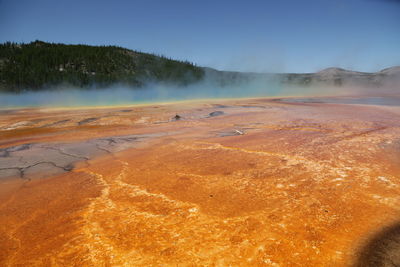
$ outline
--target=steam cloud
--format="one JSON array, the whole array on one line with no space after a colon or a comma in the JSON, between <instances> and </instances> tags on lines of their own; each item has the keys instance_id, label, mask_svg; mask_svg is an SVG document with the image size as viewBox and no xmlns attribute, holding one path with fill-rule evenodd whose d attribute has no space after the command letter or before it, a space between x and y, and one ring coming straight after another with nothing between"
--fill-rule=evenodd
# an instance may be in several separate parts
<instances>
[{"instance_id":1,"label":"steam cloud","mask_svg":"<svg viewBox=\"0 0 400 267\"><path fill-rule=\"evenodd\" d=\"M284 83L273 75L229 73L225 73L222 80L220 74L216 75L212 73L207 75L205 79L200 82L186 86L178 86L169 84L157 83L149 83L145 86L140 88L130 88L121 85L117 85L104 89L82 89L63 87L56 88L52 90L34 92L30 91L18 94L12 93L4 93L0 94L0 108L4 108L34 106L45 106L49 107L62 106L66 107L71 106L100 106L127 105L145 103L170 102L176 101L198 99L225 98L279 97L292 96L298 97L321 96L360 95L371 95L400 94L400 79L392 80L386 82L379 87L354 81L350 78L342 78L343 84L337 86L326 84L322 82L312 83L306 86Z\"/></svg>"}]
</instances>

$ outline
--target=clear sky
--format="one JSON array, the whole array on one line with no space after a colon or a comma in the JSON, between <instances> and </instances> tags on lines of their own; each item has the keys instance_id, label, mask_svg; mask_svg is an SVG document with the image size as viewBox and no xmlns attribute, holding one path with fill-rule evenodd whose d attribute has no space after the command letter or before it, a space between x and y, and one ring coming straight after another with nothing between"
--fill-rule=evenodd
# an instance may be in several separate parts
<instances>
[{"instance_id":1,"label":"clear sky","mask_svg":"<svg viewBox=\"0 0 400 267\"><path fill-rule=\"evenodd\" d=\"M117 45L132 49L160 54L177 59L190 60L198 65L227 70L268 72L312 72L332 66L364 71L375 71L391 66L400 65L400 0L277 0L243 1L227 0L223 1L195 0L67 0L0 0L0 42L8 41L29 42L38 39L45 41L68 43L81 43L95 45Z\"/></svg>"}]
</instances>

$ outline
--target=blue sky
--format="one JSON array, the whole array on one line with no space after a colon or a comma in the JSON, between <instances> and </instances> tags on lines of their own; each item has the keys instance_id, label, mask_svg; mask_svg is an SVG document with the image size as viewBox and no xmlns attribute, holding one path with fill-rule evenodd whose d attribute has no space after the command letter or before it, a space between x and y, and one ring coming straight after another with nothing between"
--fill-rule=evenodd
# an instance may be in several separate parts
<instances>
[{"instance_id":1,"label":"blue sky","mask_svg":"<svg viewBox=\"0 0 400 267\"><path fill-rule=\"evenodd\" d=\"M78 43L97 45L118 45L132 49L161 54L177 59L189 60L199 65L228 70L266 72L312 72L328 67L334 66L363 71L375 71L391 66L400 65L400 0L268 0L260 1L156 0L126 1L120 0L108 1L70 0L66 1L48 0L0 0L0 42L8 41L29 42L38 39L51 42Z\"/></svg>"}]
</instances>

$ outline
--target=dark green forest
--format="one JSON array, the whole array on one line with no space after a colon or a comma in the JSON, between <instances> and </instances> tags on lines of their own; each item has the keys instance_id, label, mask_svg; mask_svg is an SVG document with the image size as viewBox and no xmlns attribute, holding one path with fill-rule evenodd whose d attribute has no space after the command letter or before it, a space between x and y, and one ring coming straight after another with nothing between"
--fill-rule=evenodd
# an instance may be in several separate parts
<instances>
[{"instance_id":1,"label":"dark green forest","mask_svg":"<svg viewBox=\"0 0 400 267\"><path fill-rule=\"evenodd\" d=\"M58 86L67 86L83 88L101 88L115 84L126 85L132 87L139 87L148 82L160 82L173 83L179 85L186 85L202 79L205 71L191 63L174 60L161 56L135 51L115 46L99 46L58 44L36 41L27 44L6 42L0 45L0 91L20 92L26 90L34 90L49 89Z\"/></svg>"},{"instance_id":2,"label":"dark green forest","mask_svg":"<svg viewBox=\"0 0 400 267\"><path fill-rule=\"evenodd\" d=\"M99 46L59 44L40 41L35 41L27 44L7 42L0 45L0 92L20 92L28 90L35 91L46 89L69 88L104 88L114 85L120 85L135 88L142 87L149 83L162 83L179 86L185 86L205 79L216 87L239 86L245 88L252 82L257 82L261 87L269 85L274 82L284 85L306 86L317 85L327 85L341 86L346 83L356 84L364 86L368 85L379 86L387 80L394 79L398 80L398 68L391 68L375 73L363 73L334 68L329 68L316 73L255 73L220 71L210 68L199 67L190 62L174 60L166 57L127 49L116 46Z\"/></svg>"}]
</instances>

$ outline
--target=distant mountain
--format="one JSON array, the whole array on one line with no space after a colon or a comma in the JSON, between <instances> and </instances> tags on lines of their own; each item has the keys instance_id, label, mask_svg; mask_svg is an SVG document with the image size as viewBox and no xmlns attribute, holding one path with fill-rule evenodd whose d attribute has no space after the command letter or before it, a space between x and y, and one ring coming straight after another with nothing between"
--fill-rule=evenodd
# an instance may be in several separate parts
<instances>
[{"instance_id":1,"label":"distant mountain","mask_svg":"<svg viewBox=\"0 0 400 267\"><path fill-rule=\"evenodd\" d=\"M314 74L317 76L327 79L335 77L361 75L365 75L369 73L367 73L347 70L340 68L336 68L332 67L330 68L326 68Z\"/></svg>"},{"instance_id":2,"label":"distant mountain","mask_svg":"<svg viewBox=\"0 0 400 267\"><path fill-rule=\"evenodd\" d=\"M259 85L263 82L267 83L271 81L285 85L304 86L322 86L326 85L333 86L344 86L379 87L386 85L394 85L400 88L400 66L385 69L376 73L372 73L353 71L340 68L327 68L315 73L252 73L234 72L218 71L207 68L205 72L206 76L221 85L240 84L240 83L244 84L251 81L257 81Z\"/></svg>"},{"instance_id":3,"label":"distant mountain","mask_svg":"<svg viewBox=\"0 0 400 267\"><path fill-rule=\"evenodd\" d=\"M379 73L384 75L391 76L400 76L400 66L394 66L396 67L387 68L380 71Z\"/></svg>"},{"instance_id":4,"label":"distant mountain","mask_svg":"<svg viewBox=\"0 0 400 267\"><path fill-rule=\"evenodd\" d=\"M250 83L260 86L274 82L283 84L304 86L319 85L329 85L338 86L351 85L377 87L387 84L399 86L400 82L400 66L385 69L379 72L371 73L352 71L339 68L328 68L315 73L253 73L221 71L205 67L199 67L189 62L173 60L165 57L131 50L115 46L99 46L58 44L37 41L26 44L20 44L8 42L0 45L0 91L19 92L25 90L33 90L52 89L57 87L100 88L117 84L137 88L152 82L172 84L182 86L200 82L206 82L213 86L245 86Z\"/></svg>"},{"instance_id":5,"label":"distant mountain","mask_svg":"<svg viewBox=\"0 0 400 267\"><path fill-rule=\"evenodd\" d=\"M327 68L315 73L299 74L283 74L281 77L282 82L287 83L309 85L315 84L313 85L325 84L338 86L351 85L371 87L380 87L380 86L400 81L400 67L394 67L388 68L378 72L373 73L353 71L340 68L333 68Z\"/></svg>"},{"instance_id":6,"label":"distant mountain","mask_svg":"<svg viewBox=\"0 0 400 267\"><path fill-rule=\"evenodd\" d=\"M165 57L131 50L115 46L98 46L58 44L37 41L26 44L20 44L8 42L0 45L0 91L6 91L37 90L62 85L85 88L94 87L106 87L116 83L133 87L138 87L149 82L163 82L183 85L195 82L203 78L204 70L189 62L185 62L169 59Z\"/></svg>"}]
</instances>

